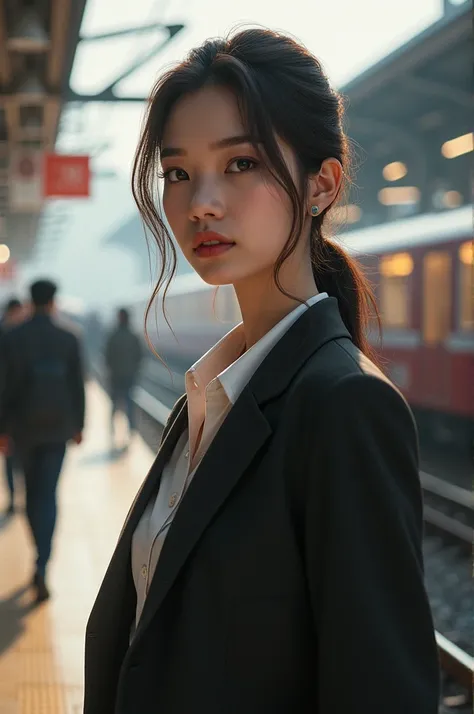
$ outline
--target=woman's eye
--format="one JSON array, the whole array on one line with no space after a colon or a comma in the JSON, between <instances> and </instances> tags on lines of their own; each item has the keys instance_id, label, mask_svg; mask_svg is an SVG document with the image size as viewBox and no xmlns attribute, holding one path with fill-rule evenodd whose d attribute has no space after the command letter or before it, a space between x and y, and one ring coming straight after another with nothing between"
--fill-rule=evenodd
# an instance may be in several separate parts
<instances>
[{"instance_id":1,"label":"woman's eye","mask_svg":"<svg viewBox=\"0 0 474 714\"><path fill-rule=\"evenodd\" d=\"M257 162L254 160L246 158L238 158L231 162L227 170L230 173L238 173L247 171L253 168L257 165Z\"/></svg>"},{"instance_id":2,"label":"woman's eye","mask_svg":"<svg viewBox=\"0 0 474 714\"><path fill-rule=\"evenodd\" d=\"M170 183L175 183L180 182L187 179L188 177L187 173L182 169L170 169L163 172L164 179Z\"/></svg>"}]
</instances>

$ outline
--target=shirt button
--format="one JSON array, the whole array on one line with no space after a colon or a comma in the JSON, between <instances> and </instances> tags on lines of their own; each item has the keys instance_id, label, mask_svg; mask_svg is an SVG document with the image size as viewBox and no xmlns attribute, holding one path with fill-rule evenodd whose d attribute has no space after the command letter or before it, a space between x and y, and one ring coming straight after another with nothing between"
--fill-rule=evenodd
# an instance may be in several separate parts
<instances>
[{"instance_id":1,"label":"shirt button","mask_svg":"<svg viewBox=\"0 0 474 714\"><path fill-rule=\"evenodd\" d=\"M172 493L169 499L169 507L172 508L175 506L177 499L177 493Z\"/></svg>"},{"instance_id":2,"label":"shirt button","mask_svg":"<svg viewBox=\"0 0 474 714\"><path fill-rule=\"evenodd\" d=\"M146 565L143 565L141 571L142 576L145 578L146 578L148 571L148 569Z\"/></svg>"},{"instance_id":3,"label":"shirt button","mask_svg":"<svg viewBox=\"0 0 474 714\"><path fill-rule=\"evenodd\" d=\"M186 451L185 454L185 458L188 459L189 457L189 451Z\"/></svg>"}]
</instances>

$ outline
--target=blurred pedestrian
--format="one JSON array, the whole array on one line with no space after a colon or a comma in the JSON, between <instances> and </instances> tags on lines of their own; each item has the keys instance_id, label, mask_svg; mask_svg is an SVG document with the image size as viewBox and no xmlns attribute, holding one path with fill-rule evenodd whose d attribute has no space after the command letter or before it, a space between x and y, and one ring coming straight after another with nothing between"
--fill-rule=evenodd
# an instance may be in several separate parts
<instances>
[{"instance_id":1,"label":"blurred pedestrian","mask_svg":"<svg viewBox=\"0 0 474 714\"><path fill-rule=\"evenodd\" d=\"M19 324L25 319L26 313L25 308L20 300L16 298L11 298L7 304L3 316L0 326L0 337L8 331ZM15 473L16 461L13 452L5 455L5 473L8 496L8 503L6 511L6 515L12 515L15 510Z\"/></svg>"},{"instance_id":2,"label":"blurred pedestrian","mask_svg":"<svg viewBox=\"0 0 474 714\"><path fill-rule=\"evenodd\" d=\"M137 382L142 356L142 349L140 339L132 330L130 326L129 313L124 307L118 310L116 326L108 337L105 346L105 358L111 401L111 435L113 440L115 432L114 425L116 412L120 409L124 410L128 420L130 436L135 429L135 410L132 395L133 389Z\"/></svg>"},{"instance_id":3,"label":"blurred pedestrian","mask_svg":"<svg viewBox=\"0 0 474 714\"><path fill-rule=\"evenodd\" d=\"M46 579L47 566L50 557L57 513L56 492L67 444L72 439L77 445L82 442L85 402L84 383L80 344L75 334L57 325L54 321L56 285L48 280L40 280L31 285L32 317L7 333L1 339L0 358L0 448L4 453L11 453L12 447L18 456L24 473L26 494L26 512L37 552L36 569L33 581L38 602L47 599L49 595Z\"/></svg>"},{"instance_id":4,"label":"blurred pedestrian","mask_svg":"<svg viewBox=\"0 0 474 714\"><path fill-rule=\"evenodd\" d=\"M0 328L2 332L21 323L24 319L26 314L26 308L18 298L12 298L7 302L1 323Z\"/></svg>"}]
</instances>

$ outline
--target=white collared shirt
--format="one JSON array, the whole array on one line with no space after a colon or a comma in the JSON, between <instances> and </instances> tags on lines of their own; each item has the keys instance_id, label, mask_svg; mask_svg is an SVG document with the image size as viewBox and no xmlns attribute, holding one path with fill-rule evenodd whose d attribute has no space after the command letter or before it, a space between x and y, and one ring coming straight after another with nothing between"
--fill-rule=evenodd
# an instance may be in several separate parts
<instances>
[{"instance_id":1,"label":"white collared shirt","mask_svg":"<svg viewBox=\"0 0 474 714\"><path fill-rule=\"evenodd\" d=\"M185 380L188 405L188 426L179 439L169 461L164 467L158 494L148 505L135 531L132 541L132 572L137 594L136 623L141 616L150 584L154 574L162 547L176 511L204 455L231 408L248 382L270 351L292 325L310 306L327 297L327 293L320 293L294 309L279 322L245 353L245 338L242 322L228 333L200 359L193 366L186 374Z\"/></svg>"}]
</instances>

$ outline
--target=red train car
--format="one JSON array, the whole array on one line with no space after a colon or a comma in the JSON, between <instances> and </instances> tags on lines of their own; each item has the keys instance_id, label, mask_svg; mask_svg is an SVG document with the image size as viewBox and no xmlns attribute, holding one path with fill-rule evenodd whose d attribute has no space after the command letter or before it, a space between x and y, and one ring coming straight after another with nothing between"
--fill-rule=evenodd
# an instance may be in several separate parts
<instances>
[{"instance_id":1,"label":"red train car","mask_svg":"<svg viewBox=\"0 0 474 714\"><path fill-rule=\"evenodd\" d=\"M414 409L440 431L471 434L474 421L474 332L473 267L473 222L472 205L445 213L422 215L372 228L345 233L341 241L364 265L373 284L382 318L383 334L381 351L387 373L403 392Z\"/></svg>"}]
</instances>

